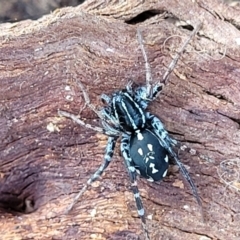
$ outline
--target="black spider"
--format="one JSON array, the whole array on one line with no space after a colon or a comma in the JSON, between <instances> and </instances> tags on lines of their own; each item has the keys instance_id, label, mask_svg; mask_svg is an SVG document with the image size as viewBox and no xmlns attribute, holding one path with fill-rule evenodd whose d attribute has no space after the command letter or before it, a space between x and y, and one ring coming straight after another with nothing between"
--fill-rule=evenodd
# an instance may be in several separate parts
<instances>
[{"instance_id":1,"label":"black spider","mask_svg":"<svg viewBox=\"0 0 240 240\"><path fill-rule=\"evenodd\" d=\"M77 82L83 93L86 103L99 117L102 123L102 128L90 125L85 123L76 116L67 112L59 110L59 115L70 118L77 123L91 129L109 136L103 163L93 175L89 179L77 196L67 211L71 210L74 205L90 184L96 180L100 176L108 166L112 159L114 148L117 140L121 135L121 152L130 177L132 189L136 203L138 214L142 221L142 225L144 229L146 239L149 239L149 237L145 222L144 210L137 185L137 174L151 181L158 181L165 177L167 173L169 164L168 157L171 156L179 167L181 172L190 185L194 196L201 208L201 202L197 190L186 169L179 159L177 155L172 148L177 142L169 136L162 123L157 117L146 110L150 102L154 100L161 91L184 49L193 36L198 31L200 26L198 26L192 33L188 40L185 42L180 51L170 65L161 83L152 84L150 68L142 41L142 37L138 29L138 40L144 57L146 70L146 85L133 90L131 82L127 85L126 89L118 91L109 96L104 94L100 97L107 105L99 111L91 104L88 95L80 81Z\"/></svg>"}]
</instances>

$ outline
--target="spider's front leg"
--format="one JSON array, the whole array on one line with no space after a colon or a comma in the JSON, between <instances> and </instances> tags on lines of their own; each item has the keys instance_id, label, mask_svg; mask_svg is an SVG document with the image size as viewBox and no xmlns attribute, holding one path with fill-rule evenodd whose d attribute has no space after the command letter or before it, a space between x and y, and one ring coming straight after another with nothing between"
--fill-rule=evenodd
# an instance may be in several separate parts
<instances>
[{"instance_id":1,"label":"spider's front leg","mask_svg":"<svg viewBox=\"0 0 240 240\"><path fill-rule=\"evenodd\" d=\"M191 40L200 29L202 25L203 24L199 23L187 39L186 39L181 48L177 53L176 55L169 65L163 77L161 83L160 81L155 84L153 84L152 74L151 73L151 69L147 56L144 46L142 37L141 33L139 29L137 31L138 41L141 49L145 64L146 74L146 87L144 87L144 92L143 90L141 94L138 95L143 99L141 100L145 100L148 105L148 102L153 101L159 94L160 93L167 82L171 73L175 67L179 59L185 50L187 46Z\"/></svg>"},{"instance_id":2,"label":"spider's front leg","mask_svg":"<svg viewBox=\"0 0 240 240\"><path fill-rule=\"evenodd\" d=\"M58 115L62 117L66 117L71 119L78 124L86 128L88 128L97 132L99 132L105 134L109 136L118 136L120 135L120 131L117 129L113 127L112 127L107 123L103 120L102 121L103 128L96 126L91 125L83 121L77 116L71 113L65 111L59 110L58 111ZM104 111L103 114L105 114Z\"/></svg>"},{"instance_id":3,"label":"spider's front leg","mask_svg":"<svg viewBox=\"0 0 240 240\"><path fill-rule=\"evenodd\" d=\"M121 152L130 177L132 192L133 192L137 208L138 214L141 220L146 240L150 240L149 235L146 224L145 213L140 195L137 184L136 174L137 176L136 170L132 163L133 163L131 158L130 155L130 137L128 134L124 134L122 135L121 146Z\"/></svg>"},{"instance_id":4,"label":"spider's front leg","mask_svg":"<svg viewBox=\"0 0 240 240\"><path fill-rule=\"evenodd\" d=\"M104 133L102 134L106 133L105 129L102 128L97 126L93 126L87 123L86 123L83 121L77 116L71 113L65 111L59 110L58 111L58 115L61 117L66 117L72 119L72 121L73 121L80 125L93 130L97 132Z\"/></svg>"},{"instance_id":5,"label":"spider's front leg","mask_svg":"<svg viewBox=\"0 0 240 240\"><path fill-rule=\"evenodd\" d=\"M108 141L105 151L104 160L100 167L97 170L88 180L81 190L77 195L72 203L67 210L67 213L71 210L78 200L84 193L87 189L89 185L90 185L99 178L111 162L115 146L116 142L118 137L110 137L109 136Z\"/></svg>"},{"instance_id":6,"label":"spider's front leg","mask_svg":"<svg viewBox=\"0 0 240 240\"><path fill-rule=\"evenodd\" d=\"M202 203L198 194L197 189L187 170L181 162L178 157L176 153L173 151L172 146L176 145L177 141L171 138L168 133L165 129L162 123L157 117L150 113L147 113L146 116L149 125L153 130L158 137L162 146L166 149L175 161L179 168L182 174L189 184L191 188L193 194L200 208L202 216L203 217Z\"/></svg>"}]
</instances>

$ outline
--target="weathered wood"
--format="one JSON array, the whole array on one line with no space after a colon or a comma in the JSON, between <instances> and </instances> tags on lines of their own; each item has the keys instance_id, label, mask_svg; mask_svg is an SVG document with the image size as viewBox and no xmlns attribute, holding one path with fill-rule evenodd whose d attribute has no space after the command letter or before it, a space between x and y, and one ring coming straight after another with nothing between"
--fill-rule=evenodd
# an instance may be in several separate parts
<instances>
[{"instance_id":1,"label":"weathered wood","mask_svg":"<svg viewBox=\"0 0 240 240\"><path fill-rule=\"evenodd\" d=\"M238 162L240 137L239 126L240 121L239 104L240 54L239 45L240 34L238 30L240 23L237 9L212 0L210 2L174 1L131 1L120 4L113 1L109 3L88 1L79 7L59 10L37 21L25 21L13 24L0 24L0 161L0 202L1 206L0 233L1 239L136 239L143 236L127 174L117 145L113 161L101 180L97 181L85 194L69 215L65 215L64 211L81 187L101 163L107 137L83 128L66 119L58 117L57 110L62 109L76 114L81 112L81 117L90 123L98 124L97 118L84 104L82 93L76 86L74 79L79 78L87 88L93 104L100 105L99 96L103 92L108 94L124 87L130 79L140 84L145 82L145 72L143 58L137 42L136 31L137 27L141 28L154 79L160 80L177 49L190 33L189 29L200 21L204 24L199 35L191 42L161 95L150 107L150 111L159 116L173 137L179 141L185 150L179 152L181 160L188 168L199 190L203 203L206 219L205 223L201 222L200 212L188 186L174 166L165 180L160 183L149 183L144 180L139 180L139 186L148 218L148 225L152 239L239 239L239 221L240 211L238 190L240 181L233 175L239 173ZM234 183L228 189L219 174L224 178L228 177ZM189 22L185 28L176 19ZM181 26L176 28L177 21ZM232 171L227 171L230 165Z\"/></svg>"}]
</instances>

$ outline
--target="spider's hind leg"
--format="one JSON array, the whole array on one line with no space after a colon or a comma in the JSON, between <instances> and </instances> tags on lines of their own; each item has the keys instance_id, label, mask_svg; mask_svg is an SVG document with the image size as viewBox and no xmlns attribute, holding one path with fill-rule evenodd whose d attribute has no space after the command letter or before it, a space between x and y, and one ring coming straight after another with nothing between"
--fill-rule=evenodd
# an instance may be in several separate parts
<instances>
[{"instance_id":1,"label":"spider's hind leg","mask_svg":"<svg viewBox=\"0 0 240 240\"><path fill-rule=\"evenodd\" d=\"M122 135L121 146L121 152L124 159L124 161L128 171L131 183L132 192L133 192L137 208L138 214L140 218L142 223L142 227L144 231L145 237L146 240L150 240L148 230L146 224L145 213L142 202L137 184L136 174L136 170L132 163L132 160L130 156L130 148L129 150L130 142L130 136L126 134L124 134Z\"/></svg>"},{"instance_id":2,"label":"spider's hind leg","mask_svg":"<svg viewBox=\"0 0 240 240\"><path fill-rule=\"evenodd\" d=\"M84 193L91 184L98 179L109 165L112 159L113 154L116 142L118 137L109 137L105 152L104 159L103 163L101 165L97 170L88 180L81 190L74 199L74 200L70 206L68 208L66 212L67 213L70 211L77 202L78 200Z\"/></svg>"},{"instance_id":3,"label":"spider's hind leg","mask_svg":"<svg viewBox=\"0 0 240 240\"><path fill-rule=\"evenodd\" d=\"M204 219L202 205L200 198L198 194L197 189L187 170L183 164L182 164L177 155L172 148L174 146L177 144L177 141L171 138L168 133L165 129L162 123L157 117L150 113L147 113L146 116L147 116L147 120L150 122L150 126L158 137L162 146L167 150L178 166L184 178L186 179L190 186L193 194L200 208L201 214L203 219Z\"/></svg>"},{"instance_id":4,"label":"spider's hind leg","mask_svg":"<svg viewBox=\"0 0 240 240\"><path fill-rule=\"evenodd\" d=\"M192 193L196 200L199 206L201 215L202 216L202 220L204 223L204 214L201 200L199 195L197 191L197 189L189 173L185 167L179 159L177 154L176 153L172 151L171 154L171 155L174 159L180 170L184 178L186 179L190 186L192 191Z\"/></svg>"}]
</instances>

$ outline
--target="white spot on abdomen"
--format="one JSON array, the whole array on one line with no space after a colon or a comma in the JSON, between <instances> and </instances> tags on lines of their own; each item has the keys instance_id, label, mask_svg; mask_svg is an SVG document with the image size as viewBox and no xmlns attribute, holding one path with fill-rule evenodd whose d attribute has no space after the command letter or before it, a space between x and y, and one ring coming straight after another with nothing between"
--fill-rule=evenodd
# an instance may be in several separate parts
<instances>
[{"instance_id":1,"label":"white spot on abdomen","mask_svg":"<svg viewBox=\"0 0 240 240\"><path fill-rule=\"evenodd\" d=\"M143 151L140 147L138 150L138 152L142 157L143 155Z\"/></svg>"},{"instance_id":2,"label":"white spot on abdomen","mask_svg":"<svg viewBox=\"0 0 240 240\"><path fill-rule=\"evenodd\" d=\"M149 167L152 168L152 172L153 174L158 172L158 169L155 168L155 164L154 163L150 163Z\"/></svg>"},{"instance_id":3,"label":"white spot on abdomen","mask_svg":"<svg viewBox=\"0 0 240 240\"><path fill-rule=\"evenodd\" d=\"M151 144L147 144L148 149L151 151L153 151L153 145Z\"/></svg>"}]
</instances>

